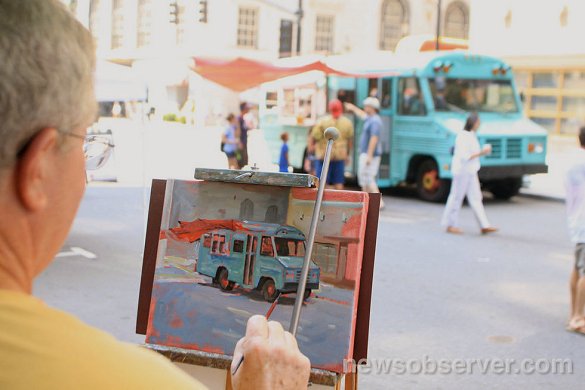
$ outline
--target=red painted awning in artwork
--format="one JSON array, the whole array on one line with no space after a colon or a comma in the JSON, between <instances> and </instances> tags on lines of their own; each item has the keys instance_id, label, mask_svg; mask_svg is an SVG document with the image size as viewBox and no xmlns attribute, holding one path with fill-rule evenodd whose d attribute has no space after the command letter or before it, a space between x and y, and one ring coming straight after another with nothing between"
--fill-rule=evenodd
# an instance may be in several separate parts
<instances>
[{"instance_id":1,"label":"red painted awning in artwork","mask_svg":"<svg viewBox=\"0 0 585 390\"><path fill-rule=\"evenodd\" d=\"M242 222L238 220L221 220L197 219L191 222L179 221L179 226L165 231L161 231L160 239L169 238L185 242L193 242L199 239L204 234L210 231L218 229L239 230L246 230L242 224Z\"/></svg>"}]
</instances>

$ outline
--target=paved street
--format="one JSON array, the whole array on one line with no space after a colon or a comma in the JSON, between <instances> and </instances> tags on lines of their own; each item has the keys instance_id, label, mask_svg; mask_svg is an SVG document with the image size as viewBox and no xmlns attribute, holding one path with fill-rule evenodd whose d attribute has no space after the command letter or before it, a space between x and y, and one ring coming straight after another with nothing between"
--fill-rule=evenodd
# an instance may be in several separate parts
<instances>
[{"instance_id":1,"label":"paved street","mask_svg":"<svg viewBox=\"0 0 585 390\"><path fill-rule=\"evenodd\" d=\"M467 233L462 236L447 236L438 225L443 206L421 202L409 194L395 194L385 198L387 207L381 214L376 264L370 338L370 357L378 359L475 359L491 358L514 359L573 359L573 375L482 375L478 373L471 375L360 375L360 385L365 389L395 388L400 389L421 388L430 389L462 387L469 389L500 388L580 389L585 377L585 350L580 347L585 338L564 331L564 323L568 314L568 275L572 262L572 245L568 242L563 203L523 196L508 202L485 201L488 215L501 232L489 237L480 236L469 208L462 212L462 227ZM89 323L112 333L120 339L143 343L144 337L133 334L140 277L148 192L138 188L102 185L89 187L72 232L63 250L67 254L57 259L37 281L34 292L52 305L73 313Z\"/></svg>"}]
</instances>

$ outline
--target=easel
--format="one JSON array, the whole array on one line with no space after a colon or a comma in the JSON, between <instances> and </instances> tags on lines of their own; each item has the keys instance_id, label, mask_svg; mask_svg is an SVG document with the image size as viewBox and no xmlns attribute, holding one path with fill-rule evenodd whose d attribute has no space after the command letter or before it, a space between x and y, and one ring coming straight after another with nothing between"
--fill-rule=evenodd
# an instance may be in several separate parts
<instances>
[{"instance_id":1,"label":"easel","mask_svg":"<svg viewBox=\"0 0 585 390\"><path fill-rule=\"evenodd\" d=\"M380 194L370 194L368 209L361 274L353 352L353 360L357 362L367 358L371 298L380 198ZM136 334L146 334L154 277L166 186L166 180L153 180L150 201L137 317ZM216 170L199 170L198 179L247 184L268 184L280 186L292 186L313 187L317 179L309 175L275 174L256 172L244 178L242 171ZM146 345L147 348L157 351L176 363L215 368L225 372L225 390L232 390L230 368L232 358L229 356L156 345ZM345 390L357 390L357 372L344 375L324 370L312 369L310 381L315 389L319 385L333 387L337 390L341 390L342 379L345 379Z\"/></svg>"}]
</instances>

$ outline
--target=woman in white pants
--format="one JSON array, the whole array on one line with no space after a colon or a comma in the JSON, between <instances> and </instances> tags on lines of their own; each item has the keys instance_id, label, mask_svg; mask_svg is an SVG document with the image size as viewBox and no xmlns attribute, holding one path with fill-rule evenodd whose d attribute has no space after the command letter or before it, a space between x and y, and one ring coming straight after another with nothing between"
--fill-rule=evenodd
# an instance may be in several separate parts
<instances>
[{"instance_id":1,"label":"woman in white pants","mask_svg":"<svg viewBox=\"0 0 585 390\"><path fill-rule=\"evenodd\" d=\"M491 226L487 218L482 201L482 194L478 174L480 167L480 157L491 153L491 145L486 145L481 150L476 133L480 125L480 121L479 116L475 113L471 113L467 119L464 128L465 131L460 132L456 139L454 152L451 167L453 178L450 192L444 212L441 225L445 226L448 233L461 234L464 232L458 227L458 220L459 214L463 201L466 196L480 226L482 234L492 233L498 230Z\"/></svg>"}]
</instances>

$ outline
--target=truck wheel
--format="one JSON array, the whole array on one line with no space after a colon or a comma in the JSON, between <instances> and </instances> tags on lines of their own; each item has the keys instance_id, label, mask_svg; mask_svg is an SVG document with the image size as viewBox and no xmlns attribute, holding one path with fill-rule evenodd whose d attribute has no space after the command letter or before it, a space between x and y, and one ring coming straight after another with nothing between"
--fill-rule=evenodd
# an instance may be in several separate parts
<instances>
[{"instance_id":1,"label":"truck wheel","mask_svg":"<svg viewBox=\"0 0 585 390\"><path fill-rule=\"evenodd\" d=\"M418 197L426 201L435 202L445 202L449 194L451 182L450 180L440 178L437 165L433 159L427 159L422 162L419 167L417 173L417 181L416 186Z\"/></svg>"},{"instance_id":2,"label":"truck wheel","mask_svg":"<svg viewBox=\"0 0 585 390\"><path fill-rule=\"evenodd\" d=\"M308 300L312 292L312 290L310 289L305 289L305 291L303 295L303 300Z\"/></svg>"},{"instance_id":3,"label":"truck wheel","mask_svg":"<svg viewBox=\"0 0 585 390\"><path fill-rule=\"evenodd\" d=\"M496 199L504 200L508 200L512 197L518 195L519 192L522 185L522 178L510 178L506 179L498 180L492 182L487 185L490 191Z\"/></svg>"},{"instance_id":4,"label":"truck wheel","mask_svg":"<svg viewBox=\"0 0 585 390\"><path fill-rule=\"evenodd\" d=\"M271 279L266 279L262 286L262 291L264 299L269 302L273 302L275 300L278 293L278 290L276 289L274 281Z\"/></svg>"},{"instance_id":5,"label":"truck wheel","mask_svg":"<svg viewBox=\"0 0 585 390\"><path fill-rule=\"evenodd\" d=\"M225 291L229 291L233 290L235 283L231 281L228 280L228 272L225 268L221 268L219 271L217 278L217 281L221 289Z\"/></svg>"}]
</instances>

